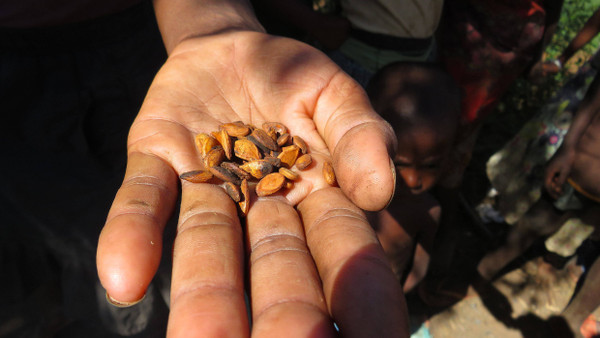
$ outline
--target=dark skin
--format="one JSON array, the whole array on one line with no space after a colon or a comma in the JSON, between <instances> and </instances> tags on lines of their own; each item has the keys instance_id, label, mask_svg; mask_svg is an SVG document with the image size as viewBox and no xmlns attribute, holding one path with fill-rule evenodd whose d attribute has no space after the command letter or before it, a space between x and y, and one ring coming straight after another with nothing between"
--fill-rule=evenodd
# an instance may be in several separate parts
<instances>
[{"instance_id":1,"label":"dark skin","mask_svg":"<svg viewBox=\"0 0 600 338\"><path fill-rule=\"evenodd\" d=\"M370 220L399 280L403 283L404 292L409 292L423 279L429 266L430 256L441 213L441 209L437 201L429 192L436 184L443 173L454 143L455 129L458 120L452 109L454 99L458 107L458 99L448 87L453 84L445 80L443 73L421 66L416 67L400 63L391 66L375 76L369 88L374 108L393 125L398 141L398 148L393 158L396 170L397 180L394 198L386 209L376 214L370 215ZM435 93L438 101L432 101L428 94Z\"/></svg>"},{"instance_id":2,"label":"dark skin","mask_svg":"<svg viewBox=\"0 0 600 338\"><path fill-rule=\"evenodd\" d=\"M430 125L423 125L397 128L399 148L394 158L398 180L395 196L388 207L370 218L376 228L378 237L398 277L403 283L404 293L411 291L425 276L430 260L430 254L433 248L433 242L441 214L441 209L436 199L428 192L435 184L440 176L451 145L453 141L453 133L438 121L432 121Z\"/></svg>"},{"instance_id":3,"label":"dark skin","mask_svg":"<svg viewBox=\"0 0 600 338\"><path fill-rule=\"evenodd\" d=\"M545 185L548 192L552 197L557 198L563 193L563 186L569 177L586 192L595 196L600 196L600 178L597 174L597 167L600 163L600 140L598 136L600 132L600 80L597 76L589 89L584 100L577 112L562 145L547 166Z\"/></svg>"},{"instance_id":4,"label":"dark skin","mask_svg":"<svg viewBox=\"0 0 600 338\"><path fill-rule=\"evenodd\" d=\"M569 44L557 59L563 65L567 63L573 55L594 38L600 30L600 10L596 10ZM544 77L556 74L561 70L556 64L551 61L540 61L532 68L531 79L535 81L539 81Z\"/></svg>"}]
</instances>

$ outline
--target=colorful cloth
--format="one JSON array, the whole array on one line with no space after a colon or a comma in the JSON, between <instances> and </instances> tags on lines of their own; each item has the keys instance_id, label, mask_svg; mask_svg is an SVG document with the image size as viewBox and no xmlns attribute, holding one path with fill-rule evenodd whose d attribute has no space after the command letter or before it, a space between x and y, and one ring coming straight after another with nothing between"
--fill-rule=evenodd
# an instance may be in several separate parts
<instances>
[{"instance_id":1,"label":"colorful cloth","mask_svg":"<svg viewBox=\"0 0 600 338\"><path fill-rule=\"evenodd\" d=\"M502 0L484 1L462 0L448 0L446 4L446 17L442 31L444 38L440 42L440 57L442 61L463 90L463 118L469 122L483 118L491 112L497 102L517 77L523 73L536 56L544 33L546 12L543 7L543 0Z\"/></svg>"}]
</instances>

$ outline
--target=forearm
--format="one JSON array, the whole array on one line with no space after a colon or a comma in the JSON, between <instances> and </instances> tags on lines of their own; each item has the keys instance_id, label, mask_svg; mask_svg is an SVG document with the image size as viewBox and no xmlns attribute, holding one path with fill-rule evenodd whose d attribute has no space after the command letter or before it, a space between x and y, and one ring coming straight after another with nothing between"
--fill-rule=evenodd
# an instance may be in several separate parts
<instances>
[{"instance_id":1,"label":"forearm","mask_svg":"<svg viewBox=\"0 0 600 338\"><path fill-rule=\"evenodd\" d=\"M544 34L542 40L540 47L538 50L538 54L535 60L541 60L543 52L546 48L551 42L557 28L564 0L550 0L545 3L546 14Z\"/></svg>"},{"instance_id":2,"label":"forearm","mask_svg":"<svg viewBox=\"0 0 600 338\"><path fill-rule=\"evenodd\" d=\"M423 248L419 243L415 250L415 252L412 267L407 276L403 286L403 291L406 293L410 292L426 275L429 264L430 259L430 255Z\"/></svg>"},{"instance_id":3,"label":"forearm","mask_svg":"<svg viewBox=\"0 0 600 338\"><path fill-rule=\"evenodd\" d=\"M580 49L584 46L596 36L600 30L600 8L592 15L573 39L567 47L559 57L558 59L564 64L568 60Z\"/></svg>"},{"instance_id":4,"label":"forearm","mask_svg":"<svg viewBox=\"0 0 600 338\"><path fill-rule=\"evenodd\" d=\"M168 54L181 42L190 38L238 30L265 31L257 20L250 2L243 0L154 0L154 7L158 23Z\"/></svg>"}]
</instances>

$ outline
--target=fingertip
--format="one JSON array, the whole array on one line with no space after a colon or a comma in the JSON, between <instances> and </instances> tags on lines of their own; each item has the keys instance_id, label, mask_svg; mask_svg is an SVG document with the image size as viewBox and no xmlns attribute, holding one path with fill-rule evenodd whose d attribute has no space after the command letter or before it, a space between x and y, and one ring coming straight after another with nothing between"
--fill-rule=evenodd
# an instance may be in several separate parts
<instances>
[{"instance_id":1,"label":"fingertip","mask_svg":"<svg viewBox=\"0 0 600 338\"><path fill-rule=\"evenodd\" d=\"M344 135L336 147L333 158L338 183L348 198L360 208L369 211L379 211L386 207L390 202L394 194L396 178L394 165L390 157L394 147L393 140L393 131L371 123L353 129Z\"/></svg>"},{"instance_id":2,"label":"fingertip","mask_svg":"<svg viewBox=\"0 0 600 338\"><path fill-rule=\"evenodd\" d=\"M109 296L112 304L121 304L121 306L130 306L138 302L143 298L150 283L159 265L162 252L162 239L157 231L142 231L145 225L139 223L131 215L120 217L113 222L109 222L102 231L99 240L96 259L99 280Z\"/></svg>"}]
</instances>

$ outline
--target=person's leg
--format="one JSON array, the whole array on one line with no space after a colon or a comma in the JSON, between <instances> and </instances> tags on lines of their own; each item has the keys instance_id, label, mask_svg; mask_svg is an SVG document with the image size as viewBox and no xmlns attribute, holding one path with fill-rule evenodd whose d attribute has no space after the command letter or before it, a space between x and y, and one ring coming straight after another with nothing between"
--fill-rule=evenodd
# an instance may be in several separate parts
<instances>
[{"instance_id":1,"label":"person's leg","mask_svg":"<svg viewBox=\"0 0 600 338\"><path fill-rule=\"evenodd\" d=\"M484 279L490 281L502 269L508 264L525 252L539 237L549 235L556 231L569 214L561 212L554 208L551 201L542 197L514 226L510 231L507 237L505 244L493 251L487 254L482 258L477 267L478 274Z\"/></svg>"}]
</instances>

